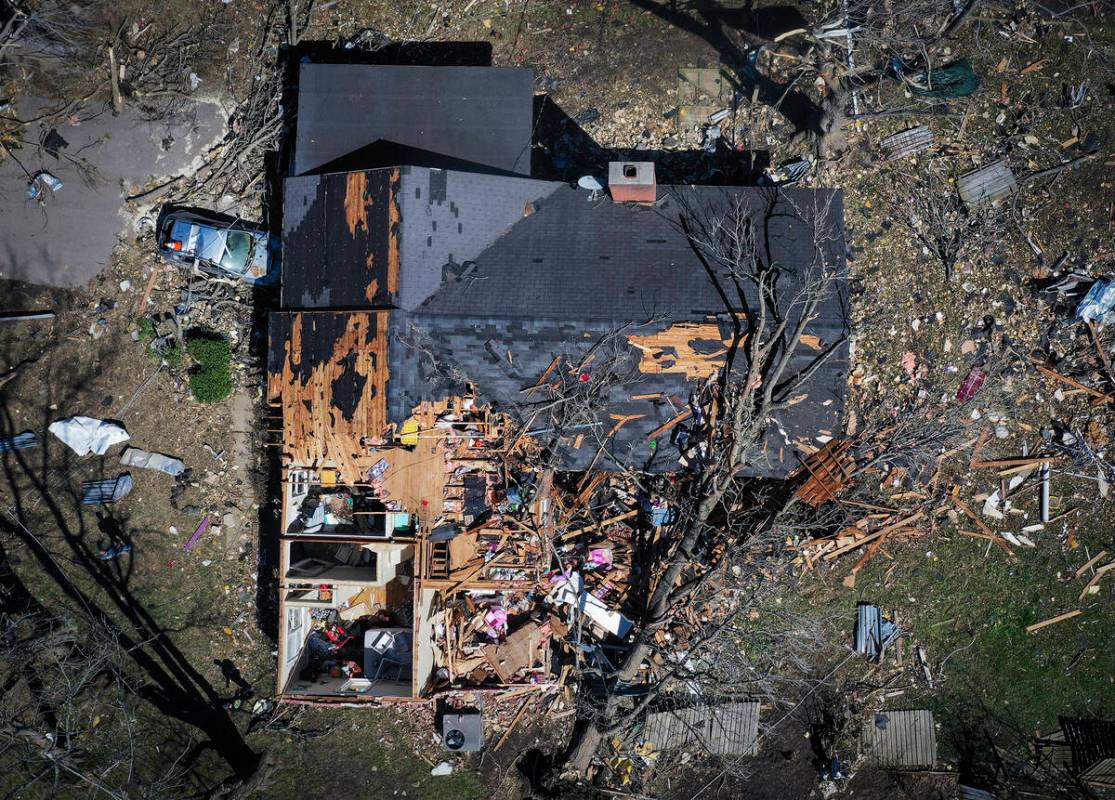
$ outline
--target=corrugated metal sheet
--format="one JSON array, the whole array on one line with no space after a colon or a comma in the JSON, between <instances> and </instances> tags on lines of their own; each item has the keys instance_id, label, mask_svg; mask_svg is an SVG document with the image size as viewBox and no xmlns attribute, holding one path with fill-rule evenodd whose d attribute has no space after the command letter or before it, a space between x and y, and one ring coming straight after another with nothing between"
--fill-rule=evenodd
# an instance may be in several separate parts
<instances>
[{"instance_id":1,"label":"corrugated metal sheet","mask_svg":"<svg viewBox=\"0 0 1115 800\"><path fill-rule=\"evenodd\" d=\"M102 505L116 502L122 499L132 491L133 485L133 480L129 473L123 473L115 478L100 480L87 481L82 483L82 505Z\"/></svg>"},{"instance_id":2,"label":"corrugated metal sheet","mask_svg":"<svg viewBox=\"0 0 1115 800\"><path fill-rule=\"evenodd\" d=\"M884 711L876 713L866 724L863 734L863 745L872 764L882 767L901 768L932 768L936 762L936 739L932 713L927 710L906 710L902 711Z\"/></svg>"},{"instance_id":3,"label":"corrugated metal sheet","mask_svg":"<svg viewBox=\"0 0 1115 800\"><path fill-rule=\"evenodd\" d=\"M1080 774L1079 778L1083 781L1104 786L1108 786L1115 787L1115 758L1107 758L1098 762Z\"/></svg>"},{"instance_id":4,"label":"corrugated metal sheet","mask_svg":"<svg viewBox=\"0 0 1115 800\"><path fill-rule=\"evenodd\" d=\"M997 800L996 795L988 791L960 784L959 789L961 800Z\"/></svg>"},{"instance_id":5,"label":"corrugated metal sheet","mask_svg":"<svg viewBox=\"0 0 1115 800\"><path fill-rule=\"evenodd\" d=\"M856 652L867 655L874 660L880 659L886 648L892 643L899 633L897 625L892 621L884 618L881 610L876 604L860 603L857 607L857 618L854 630Z\"/></svg>"},{"instance_id":6,"label":"corrugated metal sheet","mask_svg":"<svg viewBox=\"0 0 1115 800\"><path fill-rule=\"evenodd\" d=\"M880 143L881 147L888 151L888 160L907 157L926 150L934 145L934 135L927 126L921 125L897 133L882 139Z\"/></svg>"},{"instance_id":7,"label":"corrugated metal sheet","mask_svg":"<svg viewBox=\"0 0 1115 800\"><path fill-rule=\"evenodd\" d=\"M996 201L1017 191L1018 187L1015 177L1007 165L1005 161L998 161L963 175L958 180L958 189L963 202L970 206Z\"/></svg>"},{"instance_id":8,"label":"corrugated metal sheet","mask_svg":"<svg viewBox=\"0 0 1115 800\"><path fill-rule=\"evenodd\" d=\"M658 750L679 749L697 742L712 754L721 756L742 755L756 755L758 751L758 723L760 708L759 702L730 702L716 705L696 705L656 711L648 714L643 740L653 743Z\"/></svg>"},{"instance_id":9,"label":"corrugated metal sheet","mask_svg":"<svg viewBox=\"0 0 1115 800\"><path fill-rule=\"evenodd\" d=\"M27 431L10 437L0 438L0 453L18 449L26 449L36 447L38 442L37 435L32 431Z\"/></svg>"}]
</instances>

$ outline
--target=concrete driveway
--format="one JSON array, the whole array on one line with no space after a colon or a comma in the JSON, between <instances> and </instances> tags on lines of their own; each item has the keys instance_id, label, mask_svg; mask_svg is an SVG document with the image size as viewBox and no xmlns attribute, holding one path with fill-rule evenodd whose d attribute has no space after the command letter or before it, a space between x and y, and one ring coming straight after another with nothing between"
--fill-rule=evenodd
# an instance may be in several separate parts
<instances>
[{"instance_id":1,"label":"concrete driveway","mask_svg":"<svg viewBox=\"0 0 1115 800\"><path fill-rule=\"evenodd\" d=\"M129 227L130 220L123 210L124 197L132 190L154 178L178 174L199 159L223 134L224 114L216 104L198 103L191 123L149 123L127 110L117 118L101 105L87 107L70 118L53 125L41 121L24 127L21 137L29 143L0 162L0 278L66 288L84 286L105 267L120 235ZM55 193L46 193L42 201L27 198L28 172L32 175L43 169L63 181L63 187ZM18 116L23 119L35 117L50 107L44 99L30 99L19 102ZM85 159L95 170L95 176L88 179L71 159ZM48 142L58 145L56 157L40 144L52 129L55 133Z\"/></svg>"}]
</instances>

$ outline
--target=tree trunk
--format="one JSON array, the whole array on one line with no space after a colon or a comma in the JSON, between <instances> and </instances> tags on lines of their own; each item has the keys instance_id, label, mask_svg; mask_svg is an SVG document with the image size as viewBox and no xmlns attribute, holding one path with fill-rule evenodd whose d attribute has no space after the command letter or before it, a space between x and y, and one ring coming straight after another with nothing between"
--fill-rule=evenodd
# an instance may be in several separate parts
<instances>
[{"instance_id":1,"label":"tree trunk","mask_svg":"<svg viewBox=\"0 0 1115 800\"><path fill-rule=\"evenodd\" d=\"M109 68L112 96L112 101L113 115L117 116L123 111L123 100L119 84L119 68L114 55L114 47L109 44L108 51Z\"/></svg>"},{"instance_id":2,"label":"tree trunk","mask_svg":"<svg viewBox=\"0 0 1115 800\"><path fill-rule=\"evenodd\" d=\"M728 484L726 480L710 489L701 500L669 565L660 578L643 617L637 640L625 657L617 675L618 680L629 682L636 677L644 660L649 656L655 632L666 622L671 593L684 568L688 564L687 555L694 549L706 521L722 496ZM597 720L583 726L567 754L569 768L583 775L587 770L608 726L613 722L616 706L616 696L610 693Z\"/></svg>"}]
</instances>

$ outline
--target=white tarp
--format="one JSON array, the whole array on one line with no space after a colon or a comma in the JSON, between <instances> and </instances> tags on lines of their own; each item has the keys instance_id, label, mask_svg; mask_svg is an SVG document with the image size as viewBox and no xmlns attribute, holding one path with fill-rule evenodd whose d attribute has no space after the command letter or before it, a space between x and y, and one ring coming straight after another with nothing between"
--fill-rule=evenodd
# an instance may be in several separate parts
<instances>
[{"instance_id":1,"label":"white tarp","mask_svg":"<svg viewBox=\"0 0 1115 800\"><path fill-rule=\"evenodd\" d=\"M140 468L155 469L173 476L178 476L184 472L185 466L181 460L169 457L161 454L148 452L137 448L129 447L123 453L120 460L121 464Z\"/></svg>"},{"instance_id":2,"label":"white tarp","mask_svg":"<svg viewBox=\"0 0 1115 800\"><path fill-rule=\"evenodd\" d=\"M83 416L75 416L70 418L56 421L49 426L49 431L81 456L90 453L102 455L114 444L126 441L130 438L126 430L118 424Z\"/></svg>"}]
</instances>

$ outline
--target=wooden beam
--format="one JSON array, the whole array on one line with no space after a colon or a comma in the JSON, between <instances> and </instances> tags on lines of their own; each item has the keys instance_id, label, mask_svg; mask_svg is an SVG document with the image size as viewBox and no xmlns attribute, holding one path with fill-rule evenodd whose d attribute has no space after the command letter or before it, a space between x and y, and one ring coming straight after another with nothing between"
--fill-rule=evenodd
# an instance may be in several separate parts
<instances>
[{"instance_id":1,"label":"wooden beam","mask_svg":"<svg viewBox=\"0 0 1115 800\"><path fill-rule=\"evenodd\" d=\"M1079 578L1106 555L1107 555L1108 551L1104 549L1090 559L1075 572L1075 578Z\"/></svg>"},{"instance_id":2,"label":"wooden beam","mask_svg":"<svg viewBox=\"0 0 1115 800\"><path fill-rule=\"evenodd\" d=\"M624 513L578 529L567 532L560 537L562 540L570 538L613 524L620 522L638 515L638 508Z\"/></svg>"},{"instance_id":3,"label":"wooden beam","mask_svg":"<svg viewBox=\"0 0 1115 800\"><path fill-rule=\"evenodd\" d=\"M503 746L521 719L527 707L534 697L528 696L523 701L511 721L508 727L503 734L494 747L492 752L498 752Z\"/></svg>"},{"instance_id":4,"label":"wooden beam","mask_svg":"<svg viewBox=\"0 0 1115 800\"><path fill-rule=\"evenodd\" d=\"M1059 623L1083 614L1082 609L1078 609L1064 613L1029 626L1025 629L1027 633L1033 633L1045 627Z\"/></svg>"},{"instance_id":5,"label":"wooden beam","mask_svg":"<svg viewBox=\"0 0 1115 800\"><path fill-rule=\"evenodd\" d=\"M692 410L686 410L665 423L664 423L647 434L647 439L655 439L662 434L669 431L678 424L692 417Z\"/></svg>"},{"instance_id":6,"label":"wooden beam","mask_svg":"<svg viewBox=\"0 0 1115 800\"><path fill-rule=\"evenodd\" d=\"M1098 398L1107 402L1115 402L1115 396L1106 394L1051 369L1038 359L1031 357L1031 361L1041 373L1053 379L1086 392Z\"/></svg>"},{"instance_id":7,"label":"wooden beam","mask_svg":"<svg viewBox=\"0 0 1115 800\"><path fill-rule=\"evenodd\" d=\"M1078 599L1083 599L1088 593L1092 587L1098 584L1105 574L1115 568L1115 560L1098 569L1082 590Z\"/></svg>"}]
</instances>

